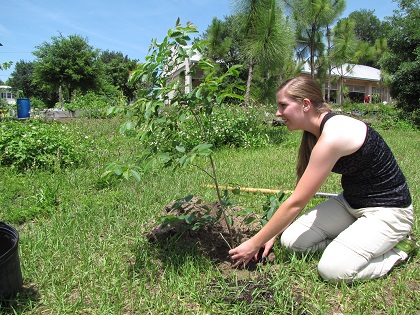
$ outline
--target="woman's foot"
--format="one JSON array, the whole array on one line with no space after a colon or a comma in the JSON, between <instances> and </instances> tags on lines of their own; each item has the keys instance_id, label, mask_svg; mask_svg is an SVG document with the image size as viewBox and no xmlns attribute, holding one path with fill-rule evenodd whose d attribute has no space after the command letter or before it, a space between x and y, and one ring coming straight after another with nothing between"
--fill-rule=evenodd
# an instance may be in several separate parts
<instances>
[{"instance_id":1,"label":"woman's foot","mask_svg":"<svg viewBox=\"0 0 420 315\"><path fill-rule=\"evenodd\" d=\"M416 240L410 235L408 235L405 239L399 242L399 243L394 247L403 251L407 254L407 258L408 257L414 254L415 254L419 247Z\"/></svg>"}]
</instances>

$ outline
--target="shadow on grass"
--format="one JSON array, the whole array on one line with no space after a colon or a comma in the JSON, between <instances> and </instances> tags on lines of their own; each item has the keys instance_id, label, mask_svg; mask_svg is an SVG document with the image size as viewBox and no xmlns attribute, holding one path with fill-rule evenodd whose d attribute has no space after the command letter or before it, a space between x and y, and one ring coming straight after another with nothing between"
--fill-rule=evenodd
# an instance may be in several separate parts
<instances>
[{"instance_id":1,"label":"shadow on grass","mask_svg":"<svg viewBox=\"0 0 420 315\"><path fill-rule=\"evenodd\" d=\"M171 270L171 272L182 276L182 273L191 271L188 266L192 261L198 270L208 268L208 262L221 272L214 272L213 277L208 278L203 284L201 294L196 297L198 303L208 304L210 300L222 309L239 308L246 314L260 314L269 309L274 309L278 306L275 297L275 289L271 282L271 277L266 273L259 272L258 264L250 262L245 269L237 269L233 268L227 255L229 247L215 228L196 231L189 231L160 238L151 242L139 243L135 250L136 259L130 274L143 278L148 276L150 284L163 276L166 270Z\"/></svg>"},{"instance_id":2,"label":"shadow on grass","mask_svg":"<svg viewBox=\"0 0 420 315\"><path fill-rule=\"evenodd\" d=\"M157 224L147 235L148 242L139 245L135 251L136 263L137 268L142 268L145 264L145 251L149 251L149 259L153 259L164 268L169 267L177 269L183 265L187 260L208 261L219 268L224 268L229 275L232 266L232 262L228 253L230 248L229 244L230 242L239 244L244 240L249 238L255 234L256 230L255 226L244 224L245 220L245 216L238 216L233 219L229 229L225 221L220 218L220 210L221 206L217 202L207 203L200 197L195 197L182 201L175 201L166 206L163 215L169 214L175 216L179 216L194 213L194 218L199 220L205 216L219 219L209 220L210 224L205 224L196 230L192 229L193 225L189 224L182 220L177 221L168 225ZM256 270L256 263L250 263L246 268L247 272ZM230 232L231 230L233 239L229 242L230 239Z\"/></svg>"},{"instance_id":3,"label":"shadow on grass","mask_svg":"<svg viewBox=\"0 0 420 315\"><path fill-rule=\"evenodd\" d=\"M217 228L218 227L207 227L196 231L187 230L176 232L173 230L168 230L163 233L153 234L153 238L149 237L145 243L139 243L135 250L136 261L133 267L137 271L145 268L149 264L144 260L154 260L156 264L161 265L162 271L169 267L174 270L181 268L188 261L193 261L205 258L217 265L229 260L228 254L229 248Z\"/></svg>"},{"instance_id":4,"label":"shadow on grass","mask_svg":"<svg viewBox=\"0 0 420 315\"><path fill-rule=\"evenodd\" d=\"M10 299L0 299L0 314L20 314L24 312L29 310L34 309L39 302L41 297L37 290L35 286L26 286L24 285L19 293L14 298Z\"/></svg>"}]
</instances>

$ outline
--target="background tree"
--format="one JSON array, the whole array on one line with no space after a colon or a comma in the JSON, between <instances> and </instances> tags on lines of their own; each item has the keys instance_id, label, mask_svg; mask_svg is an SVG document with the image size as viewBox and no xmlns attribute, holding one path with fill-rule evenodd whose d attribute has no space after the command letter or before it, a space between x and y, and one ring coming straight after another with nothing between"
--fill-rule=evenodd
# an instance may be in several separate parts
<instances>
[{"instance_id":1,"label":"background tree","mask_svg":"<svg viewBox=\"0 0 420 315\"><path fill-rule=\"evenodd\" d=\"M131 100L134 96L135 91L135 87L128 83L130 73L135 69L137 65L137 61L129 59L128 56L124 56L121 52L116 52L107 50L100 53L98 60L100 67L102 71L101 80L101 88L105 89L107 85L120 90L124 96Z\"/></svg>"},{"instance_id":2,"label":"background tree","mask_svg":"<svg viewBox=\"0 0 420 315\"><path fill-rule=\"evenodd\" d=\"M384 54L380 61L383 69L392 75L392 82L390 88L391 96L397 100L397 106L406 112L412 114L417 124L420 124L420 41L420 3L416 0L398 0L399 9L390 19L391 28L388 34L388 46L389 50Z\"/></svg>"},{"instance_id":3,"label":"background tree","mask_svg":"<svg viewBox=\"0 0 420 315\"><path fill-rule=\"evenodd\" d=\"M9 78L8 83L15 91L20 91L24 94L19 96L23 97L24 96L29 98L34 96L36 89L32 85L32 75L34 67L34 62L21 60L15 64L14 71L11 73L11 77Z\"/></svg>"},{"instance_id":4,"label":"background tree","mask_svg":"<svg viewBox=\"0 0 420 315\"><path fill-rule=\"evenodd\" d=\"M11 67L13 63L14 62L4 62L0 64L0 71L3 70L5 70Z\"/></svg>"},{"instance_id":5,"label":"background tree","mask_svg":"<svg viewBox=\"0 0 420 315\"><path fill-rule=\"evenodd\" d=\"M270 77L272 73L276 73L276 71L290 56L293 41L292 32L289 26L283 19L281 9L277 0L236 0L234 3L236 8L238 23L243 34L245 34L245 39L241 48L242 54L248 64L248 74L245 97L245 103L250 105L251 90L251 86L254 74L255 66L260 65L264 67L266 71L262 71Z\"/></svg>"},{"instance_id":6,"label":"background tree","mask_svg":"<svg viewBox=\"0 0 420 315\"><path fill-rule=\"evenodd\" d=\"M221 20L214 18L211 24L203 34L202 39L208 42L207 46L204 51L204 55L215 62L217 65L222 66L223 70L226 70L234 65L244 64L243 63L241 48L244 45L245 37L240 26L237 22L237 15L224 16L224 20Z\"/></svg>"},{"instance_id":7,"label":"background tree","mask_svg":"<svg viewBox=\"0 0 420 315\"><path fill-rule=\"evenodd\" d=\"M375 15L373 10L367 10L363 9L363 10L351 12L348 17L349 18L355 21L354 26L354 30L358 43L358 48L356 49L354 63L360 64L378 68L379 66L378 61L386 49L387 49L386 32L388 28L388 23L382 22Z\"/></svg>"},{"instance_id":8,"label":"background tree","mask_svg":"<svg viewBox=\"0 0 420 315\"><path fill-rule=\"evenodd\" d=\"M61 91L65 92L68 99L70 99L73 92L77 90L84 92L98 89L98 80L100 72L96 60L100 51L88 45L88 40L78 35L71 35L66 38L61 34L52 38L52 43L43 42L33 53L36 57L33 75L34 83L38 85L42 90L51 92L54 91L59 91L59 100L62 104L62 95Z\"/></svg>"},{"instance_id":9,"label":"background tree","mask_svg":"<svg viewBox=\"0 0 420 315\"><path fill-rule=\"evenodd\" d=\"M297 56L302 60L309 61L311 73L311 77L315 79L315 71L317 67L316 62L317 58L324 55L324 51L325 47L324 40L327 33L327 27L331 25L340 15L344 11L345 5L345 0L284 0L286 7L290 12L295 22L297 38Z\"/></svg>"},{"instance_id":10,"label":"background tree","mask_svg":"<svg viewBox=\"0 0 420 315\"><path fill-rule=\"evenodd\" d=\"M203 51L203 56L214 62L214 70L218 75L222 75L224 73L231 67L235 65L243 65L239 70L239 75L227 77L225 81L221 84L233 84L244 87L247 79L248 68L246 62L245 65L241 52L241 47L243 46L244 36L237 22L237 16L234 15L224 16L224 20L214 18L205 32L203 32L201 39L208 42ZM239 101L236 99L230 99L234 103Z\"/></svg>"},{"instance_id":11,"label":"background tree","mask_svg":"<svg viewBox=\"0 0 420 315\"><path fill-rule=\"evenodd\" d=\"M220 62L222 64L227 68L229 67L229 61L228 57L233 45L234 38L233 37L234 33L234 29L229 29L230 23L227 17L225 22L215 17L214 17L211 24L206 31L204 35L205 40L209 42L205 50L205 53L207 57L216 62Z\"/></svg>"},{"instance_id":12,"label":"background tree","mask_svg":"<svg viewBox=\"0 0 420 315\"><path fill-rule=\"evenodd\" d=\"M14 70L11 75L7 82L12 87L15 92L20 97L35 98L43 102L42 106L53 107L55 104L57 97L57 91L51 91L43 90L33 81L33 73L35 65L35 62L21 60L16 63Z\"/></svg>"},{"instance_id":13,"label":"background tree","mask_svg":"<svg viewBox=\"0 0 420 315\"><path fill-rule=\"evenodd\" d=\"M354 31L358 39L369 43L373 45L378 37L383 37L381 22L374 13L374 10L370 10L362 9L363 10L355 11L351 12L348 17L352 19L357 22L354 27Z\"/></svg>"},{"instance_id":14,"label":"background tree","mask_svg":"<svg viewBox=\"0 0 420 315\"><path fill-rule=\"evenodd\" d=\"M356 24L354 20L349 18L345 18L338 21L336 26L334 27L333 32L334 36L332 38L331 60L331 66L329 76L330 78L331 72L331 68L336 68L340 74L338 81L338 89L337 93L338 103L342 102L344 98L343 81L343 74L348 71L349 71L348 67L352 67L349 63L352 63L357 47L357 41L354 30Z\"/></svg>"}]
</instances>

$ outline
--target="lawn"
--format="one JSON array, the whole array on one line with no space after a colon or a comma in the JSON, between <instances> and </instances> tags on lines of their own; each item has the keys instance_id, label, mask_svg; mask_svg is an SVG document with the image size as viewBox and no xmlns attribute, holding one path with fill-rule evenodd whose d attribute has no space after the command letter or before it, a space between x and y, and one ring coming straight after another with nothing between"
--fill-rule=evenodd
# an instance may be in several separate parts
<instances>
[{"instance_id":1,"label":"lawn","mask_svg":"<svg viewBox=\"0 0 420 315\"><path fill-rule=\"evenodd\" d=\"M210 179L196 167L173 171L166 169L149 169L139 182L133 179L116 181L104 186L99 180L102 168L115 160L129 160L142 150L133 138L121 136L117 131L121 121L117 119L98 120L78 119L64 123L71 128L80 129L90 142L87 161L76 168L58 168L53 171L32 170L22 173L4 166L0 173L0 219L5 221L9 220L11 212L32 212L37 214L22 223L12 222L20 234L19 250L25 289L16 298L0 310L2 314L333 314L420 314L420 253L407 263L396 268L386 278L349 285L331 285L321 280L316 271L319 255L299 257L287 252L279 246L274 248L275 260L254 270L221 270L220 263L201 251L197 243L182 241L191 238L175 237L159 243L150 243L146 236L169 202L192 193L208 202L216 201L215 191L201 186L210 183ZM289 133L281 126L274 131L283 134L283 143L262 148L244 149L224 148L215 153L220 184L273 189L293 189L295 180L294 174L299 134ZM420 131L403 131L398 130L378 130L385 138L395 154L408 180L417 214L420 201L420 172L417 159L420 154ZM244 194L232 197L239 206L250 207L259 212L267 196L262 194ZM340 192L339 177L332 175L320 191L334 193ZM412 233L420 239L420 226L417 220ZM322 198L316 197L310 204L322 202Z\"/></svg>"}]
</instances>

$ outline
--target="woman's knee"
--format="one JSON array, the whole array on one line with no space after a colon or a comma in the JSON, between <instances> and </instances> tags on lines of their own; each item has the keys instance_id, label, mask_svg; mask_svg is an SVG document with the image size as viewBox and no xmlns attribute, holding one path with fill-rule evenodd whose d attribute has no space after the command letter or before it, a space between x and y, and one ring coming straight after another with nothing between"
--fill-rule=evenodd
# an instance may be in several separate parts
<instances>
[{"instance_id":1,"label":"woman's knee","mask_svg":"<svg viewBox=\"0 0 420 315\"><path fill-rule=\"evenodd\" d=\"M349 267L343 266L333 261L329 261L321 259L318 265L318 272L321 277L325 280L331 283L338 283L342 281L348 282L352 280L358 272Z\"/></svg>"},{"instance_id":2,"label":"woman's knee","mask_svg":"<svg viewBox=\"0 0 420 315\"><path fill-rule=\"evenodd\" d=\"M298 233L292 229L288 228L282 234L280 240L281 245L285 247L287 249L291 251L298 252L304 252L308 249L308 245L304 238L301 238L302 234Z\"/></svg>"},{"instance_id":3,"label":"woman's knee","mask_svg":"<svg viewBox=\"0 0 420 315\"><path fill-rule=\"evenodd\" d=\"M289 250L300 253L307 252L315 252L320 250L324 250L326 246L330 243L330 240L326 239L324 235L313 227L309 228L296 222L284 231L281 237L280 241L282 245Z\"/></svg>"},{"instance_id":4,"label":"woman's knee","mask_svg":"<svg viewBox=\"0 0 420 315\"><path fill-rule=\"evenodd\" d=\"M332 283L337 283L342 281L349 282L355 278L362 267L367 264L367 260L359 254L338 243L334 243L329 245L324 252L318 264L318 272L322 278Z\"/></svg>"}]
</instances>

